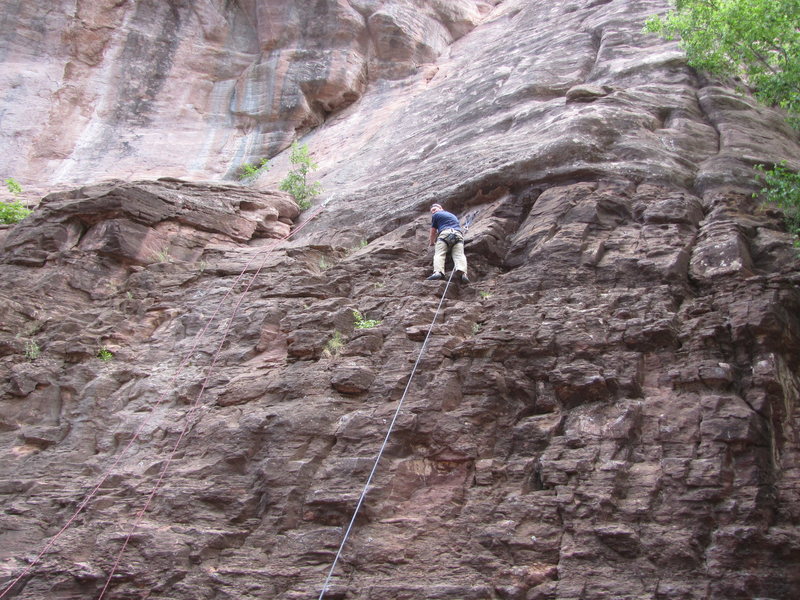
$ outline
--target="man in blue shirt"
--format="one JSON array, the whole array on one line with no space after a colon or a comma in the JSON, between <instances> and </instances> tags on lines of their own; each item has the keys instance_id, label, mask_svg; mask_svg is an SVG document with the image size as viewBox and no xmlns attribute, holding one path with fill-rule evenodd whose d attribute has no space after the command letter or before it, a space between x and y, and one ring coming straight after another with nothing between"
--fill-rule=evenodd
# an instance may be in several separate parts
<instances>
[{"instance_id":1,"label":"man in blue shirt","mask_svg":"<svg viewBox=\"0 0 800 600\"><path fill-rule=\"evenodd\" d=\"M463 233L458 218L453 214L444 210L440 204L433 204L430 210L432 218L428 248L435 243L435 248L433 264L433 274L426 279L431 280L437 280L444 279L445 262L449 250L454 263L455 275L461 283L468 284L469 280L467 276L467 263L464 251Z\"/></svg>"}]
</instances>

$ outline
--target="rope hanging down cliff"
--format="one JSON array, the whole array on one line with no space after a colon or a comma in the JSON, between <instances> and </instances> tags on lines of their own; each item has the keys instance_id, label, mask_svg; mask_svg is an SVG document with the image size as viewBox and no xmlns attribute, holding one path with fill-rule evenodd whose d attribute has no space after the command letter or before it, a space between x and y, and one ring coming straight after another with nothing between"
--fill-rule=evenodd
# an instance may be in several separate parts
<instances>
[{"instance_id":1,"label":"rope hanging down cliff","mask_svg":"<svg viewBox=\"0 0 800 600\"><path fill-rule=\"evenodd\" d=\"M161 472L143 507L137 514L98 599L102 599L119 564L122 555L142 517L160 488L168 467L180 443L188 430L189 417L194 414L207 385L222 348L227 338L233 320L245 296L265 265L270 252L280 244L296 234L324 210L334 196L324 202L307 217L305 221L289 233L261 251L254 254L246 264L195 338L191 347L168 382L167 390L160 395L129 441L112 463L102 474L98 482L80 503L72 515L23 571L0 592L0 600L7 596L17 584L34 571L36 566L55 543L62 536L97 493L127 452L139 438L155 412L173 388L173 384L193 357L200 343L204 338L211 324L215 320L221 309L257 258L263 254L263 260L240 296L229 319L221 340L197 397L185 418L186 423Z\"/></svg>"},{"instance_id":2,"label":"rope hanging down cliff","mask_svg":"<svg viewBox=\"0 0 800 600\"><path fill-rule=\"evenodd\" d=\"M411 372L403 393L396 408L381 446L377 454L372 468L358 500L351 519L347 527L321 591L318 600L323 600L337 564L341 556L344 546L348 539L358 514L368 492L371 483L388 442L409 390L413 379L425 351L435 323L439 314L455 271L455 268L450 274L419 353Z\"/></svg>"}]
</instances>

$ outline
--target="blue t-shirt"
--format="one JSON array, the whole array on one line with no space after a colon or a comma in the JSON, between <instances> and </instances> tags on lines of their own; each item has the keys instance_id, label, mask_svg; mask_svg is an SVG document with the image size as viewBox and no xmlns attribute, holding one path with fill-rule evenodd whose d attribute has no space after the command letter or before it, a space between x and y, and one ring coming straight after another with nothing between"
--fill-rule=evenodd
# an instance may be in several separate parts
<instances>
[{"instance_id":1,"label":"blue t-shirt","mask_svg":"<svg viewBox=\"0 0 800 600\"><path fill-rule=\"evenodd\" d=\"M432 228L436 228L438 233L440 233L446 229L455 229L461 231L459 221L457 217L451 213L443 210L440 210L432 215Z\"/></svg>"}]
</instances>

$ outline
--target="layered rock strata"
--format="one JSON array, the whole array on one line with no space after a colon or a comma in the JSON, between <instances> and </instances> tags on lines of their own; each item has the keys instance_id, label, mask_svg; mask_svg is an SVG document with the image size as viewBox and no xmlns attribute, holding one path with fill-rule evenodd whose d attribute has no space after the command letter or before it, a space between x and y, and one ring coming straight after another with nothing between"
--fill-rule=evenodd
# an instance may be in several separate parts
<instances>
[{"instance_id":1,"label":"layered rock strata","mask_svg":"<svg viewBox=\"0 0 800 600\"><path fill-rule=\"evenodd\" d=\"M506 193L482 203L466 249L477 282L469 287L451 286L329 597L370 598L620 598L791 597L797 590L798 451L797 362L799 338L796 258L775 217L754 215L749 196L728 191L703 198L673 188L615 180L556 185L537 195ZM100 490L14 598L94 596L181 434L185 436L153 503L128 546L112 586L113 596L183 598L212 596L298 598L317 594L446 285L422 282L430 260L418 252L428 236L425 214L382 236L350 248L309 240L274 248L248 242L248 232L264 231L251 211L289 219L283 199L167 181L88 189L46 200L43 215L8 232L1 274L4 297L2 434L4 582L20 571L101 479ZM381 325L356 330L353 309ZM166 250L161 245L178 226L182 230Z\"/></svg>"},{"instance_id":2,"label":"layered rock strata","mask_svg":"<svg viewBox=\"0 0 800 600\"><path fill-rule=\"evenodd\" d=\"M506 0L419 76L371 90L305 138L319 164L324 195L303 215L280 193L175 180L92 186L48 197L38 215L6 230L0 272L2 381L0 583L18 576L101 480L93 500L14 593L19 598L98 596L129 530L166 465L166 477L122 556L109 594L129 598L316 598L446 288L446 296L385 455L326 598L388 599L793 598L800 592L798 352L798 262L778 213L757 204L752 165L798 157L797 135L782 124L781 115L687 68L676 47L640 33L643 18L664 4L625 0L542 3ZM467 236L471 286L422 281L429 272L427 205L433 200L474 221ZM255 185L269 191L286 172L285 156ZM381 324L356 330L353 310Z\"/></svg>"}]
</instances>

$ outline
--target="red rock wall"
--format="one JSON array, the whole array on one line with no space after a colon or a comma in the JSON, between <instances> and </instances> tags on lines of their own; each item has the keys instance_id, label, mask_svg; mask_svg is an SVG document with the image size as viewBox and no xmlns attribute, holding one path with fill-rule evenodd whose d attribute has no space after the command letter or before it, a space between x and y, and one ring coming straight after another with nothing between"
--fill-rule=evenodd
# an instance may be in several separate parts
<instances>
[{"instance_id":1,"label":"red rock wall","mask_svg":"<svg viewBox=\"0 0 800 600\"><path fill-rule=\"evenodd\" d=\"M3 43L0 85L5 91L2 101L3 120L0 149L5 157L2 176L13 176L30 192L44 193L53 187L109 178L174 175L206 178L235 173L240 164L273 155L290 144L296 133L321 124L329 113L355 102L371 82L404 77L433 61L456 39L471 29L492 5L482 0L452 2L345 2L336 0L308 3L273 1L224 2L220 0L151 1L80 1L6 3L0 9Z\"/></svg>"},{"instance_id":2,"label":"red rock wall","mask_svg":"<svg viewBox=\"0 0 800 600\"><path fill-rule=\"evenodd\" d=\"M800 335L797 255L777 213L754 200L753 164L800 157L797 137L774 112L688 68L676 46L641 33L641 23L657 3L626 0L545 3L505 0L478 27L448 27L454 42L417 76L368 85L357 103L331 117L303 138L320 164L321 198L302 216L284 194L268 191L287 172L284 154L254 187L164 180L91 186L51 195L32 218L5 230L0 266L0 493L0 585L18 577L99 483L90 503L18 587L13 598L97 598L129 531L165 465L168 473L122 555L109 598L316 598L438 306L446 283L428 281L428 205L436 200L460 215L475 214L466 247L472 285L450 287L368 497L325 598L444 599L795 598L800 591L798 353ZM349 2L355 12L377 14L391 5ZM356 330L352 310L382 323ZM296 239L268 251L278 238L301 226ZM268 5L238 3L243 13ZM115 353L107 362L97 356L103 347Z\"/></svg>"}]
</instances>

